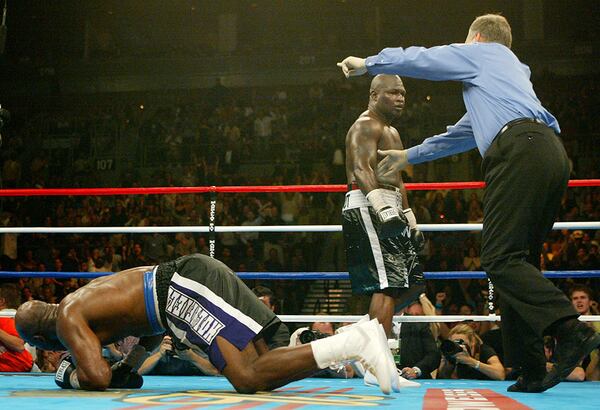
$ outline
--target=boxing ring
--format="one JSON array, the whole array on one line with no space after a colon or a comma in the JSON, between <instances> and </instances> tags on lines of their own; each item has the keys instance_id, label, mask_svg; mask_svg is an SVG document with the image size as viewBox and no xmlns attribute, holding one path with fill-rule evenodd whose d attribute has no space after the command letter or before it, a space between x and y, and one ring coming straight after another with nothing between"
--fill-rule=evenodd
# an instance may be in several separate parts
<instances>
[{"instance_id":1,"label":"boxing ring","mask_svg":"<svg viewBox=\"0 0 600 410\"><path fill-rule=\"evenodd\" d=\"M191 409L200 408L223 409L275 409L282 410L368 407L418 409L554 409L559 408L600 409L600 382L564 382L552 389L541 394L510 393L505 390L514 381L442 380L419 380L421 388L405 388L388 396L383 395L378 388L365 386L362 379L337 379L311 378L292 383L274 391L248 395L238 394L224 377L178 376L144 376L144 387L139 390L112 390L101 392L62 390L55 385L52 374L36 373L0 374L0 408L39 409L60 409L78 407L89 409ZM0 196L80 196L178 194L210 194L209 226L115 227L0 227L0 234L7 233L27 234L36 233L169 233L184 232L208 234L210 255L215 256L217 232L341 232L341 225L216 226L217 193L312 192L346 192L346 185L300 185L293 186L110 188L76 189L20 189L0 190ZM349 278L347 272L245 272L237 274L243 279L294 280L345 280ZM492 314L475 316L397 316L394 320L404 322L498 321L500 316ZM111 272L15 272L0 271L0 277L9 278L25 277L90 278L111 274ZM479 181L450 183L406 184L406 190L482 189L485 185ZM334 315L279 315L284 322L310 322L314 321L347 322L357 321L361 316ZM460 231L481 231L482 224L419 224L419 228L425 232ZM485 272L425 272L425 279L486 279ZM548 271L543 273L550 278L577 277L581 278L600 277L600 271ZM600 229L600 222L563 222L554 224L554 229ZM570 187L599 187L600 180L576 180L568 182ZM585 316L579 320L600 321L600 316ZM1 313L0 316L11 316L15 313Z\"/></svg>"},{"instance_id":2,"label":"boxing ring","mask_svg":"<svg viewBox=\"0 0 600 410\"><path fill-rule=\"evenodd\" d=\"M420 388L408 388L388 396L383 395L377 387L366 387L361 379L325 379L311 378L292 383L275 391L248 395L237 394L224 377L178 376L144 376L144 387L140 390L112 390L104 392L93 392L62 390L56 387L52 375L27 376L21 375L0 375L0 405L5 409L96 409L121 409L126 410L151 409L194 409L201 408L237 410L252 409L288 410L295 409L311 410L318 409L423 409L428 410L451 409L500 409L521 410L532 409L541 410L572 409L591 410L600 408L599 382L562 383L549 391L539 394L507 393L506 389L512 382L465 380L423 380Z\"/></svg>"}]
</instances>

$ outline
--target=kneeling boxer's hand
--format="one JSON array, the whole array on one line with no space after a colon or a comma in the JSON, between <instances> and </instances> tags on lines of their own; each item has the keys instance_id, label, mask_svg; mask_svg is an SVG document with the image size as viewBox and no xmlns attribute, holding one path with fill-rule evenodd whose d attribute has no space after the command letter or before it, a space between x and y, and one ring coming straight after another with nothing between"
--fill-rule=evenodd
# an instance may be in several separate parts
<instances>
[{"instance_id":1,"label":"kneeling boxer's hand","mask_svg":"<svg viewBox=\"0 0 600 410\"><path fill-rule=\"evenodd\" d=\"M74 361L71 355L67 354L59 363L55 375L55 383L60 387L64 389L79 389L79 384L76 372L75 373L76 367Z\"/></svg>"},{"instance_id":2,"label":"kneeling boxer's hand","mask_svg":"<svg viewBox=\"0 0 600 410\"><path fill-rule=\"evenodd\" d=\"M111 367L112 375L111 381L108 388L125 388L134 389L141 388L143 384L143 380L142 376L137 373L132 367L120 360Z\"/></svg>"}]
</instances>

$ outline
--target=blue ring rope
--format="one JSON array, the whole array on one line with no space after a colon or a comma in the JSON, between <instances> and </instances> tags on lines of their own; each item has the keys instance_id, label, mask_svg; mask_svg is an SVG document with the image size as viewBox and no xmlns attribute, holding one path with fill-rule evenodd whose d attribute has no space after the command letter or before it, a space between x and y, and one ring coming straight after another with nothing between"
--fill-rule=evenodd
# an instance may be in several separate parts
<instances>
[{"instance_id":1,"label":"blue ring rope","mask_svg":"<svg viewBox=\"0 0 600 410\"><path fill-rule=\"evenodd\" d=\"M350 275L346 272L240 272L236 274L242 279L286 280L348 280ZM14 278L27 277L50 278L81 278L90 279L113 274L113 272L40 272L22 271L18 272L0 271L0 278ZM425 279L431 279L435 280L444 279L486 279L487 277L484 271L443 271L439 272L424 272ZM559 278L596 278L600 277L600 270L575 270L571 271L543 271L544 276L550 279Z\"/></svg>"}]
</instances>

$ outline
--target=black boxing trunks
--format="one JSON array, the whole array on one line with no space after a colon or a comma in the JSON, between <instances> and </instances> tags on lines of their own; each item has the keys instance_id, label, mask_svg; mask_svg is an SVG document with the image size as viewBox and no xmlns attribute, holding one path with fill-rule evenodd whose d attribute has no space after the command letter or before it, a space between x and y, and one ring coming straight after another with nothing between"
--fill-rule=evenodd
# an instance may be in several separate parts
<instances>
[{"instance_id":1,"label":"black boxing trunks","mask_svg":"<svg viewBox=\"0 0 600 410\"><path fill-rule=\"evenodd\" d=\"M414 285L423 283L423 272L416 252L410 240L410 235L408 225L401 235L384 239L379 239L380 222L369 202L360 190L352 190L346 194L345 202L342 214L342 223L348 269L354 294L370 294L379 292L385 289L406 289ZM391 205L401 209L401 194L396 191L389 191L385 198Z\"/></svg>"},{"instance_id":2,"label":"black boxing trunks","mask_svg":"<svg viewBox=\"0 0 600 410\"><path fill-rule=\"evenodd\" d=\"M211 363L221 372L227 364L216 342L216 337L221 336L241 351L252 341L260 337L264 338L267 343L282 323L273 312L267 308L237 276L233 271L220 261L201 254L196 254L182 257L174 261L160 264L156 271L156 290L161 320L176 345L183 345L189 348L198 347L207 354Z\"/></svg>"}]
</instances>

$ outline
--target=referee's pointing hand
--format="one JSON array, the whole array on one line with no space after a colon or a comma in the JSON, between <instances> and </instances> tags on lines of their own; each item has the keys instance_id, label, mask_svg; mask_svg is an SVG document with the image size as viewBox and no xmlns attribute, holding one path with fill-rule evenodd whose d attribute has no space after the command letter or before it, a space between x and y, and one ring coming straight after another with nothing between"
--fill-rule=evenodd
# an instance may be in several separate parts
<instances>
[{"instance_id":1,"label":"referee's pointing hand","mask_svg":"<svg viewBox=\"0 0 600 410\"><path fill-rule=\"evenodd\" d=\"M365 64L365 59L351 56L349 56L336 65L341 68L343 73L347 78L351 76L357 76L365 74L367 71Z\"/></svg>"}]
</instances>

